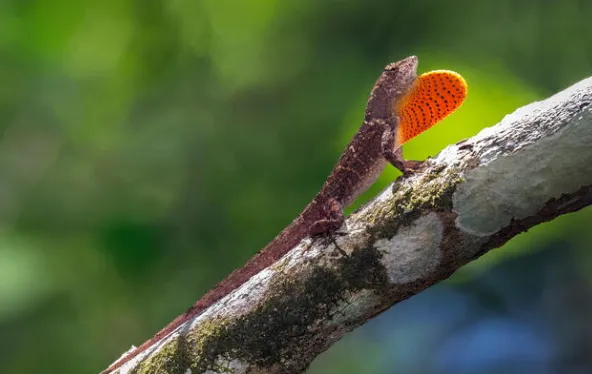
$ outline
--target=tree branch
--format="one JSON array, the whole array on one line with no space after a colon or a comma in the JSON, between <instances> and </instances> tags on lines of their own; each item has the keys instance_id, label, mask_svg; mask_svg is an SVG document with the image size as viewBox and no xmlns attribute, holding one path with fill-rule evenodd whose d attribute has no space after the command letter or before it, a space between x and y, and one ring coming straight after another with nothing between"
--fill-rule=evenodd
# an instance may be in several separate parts
<instances>
[{"instance_id":1,"label":"tree branch","mask_svg":"<svg viewBox=\"0 0 592 374\"><path fill-rule=\"evenodd\" d=\"M537 224L590 205L592 197L592 77L546 100L528 105L505 117L498 125L484 130L472 138L448 147L433 159L426 161L426 171L407 178L400 178L371 202L347 219L347 234L335 240L346 256L329 239L305 239L281 260L254 277L240 288L120 368L119 373L299 373L305 370L313 359L345 334L396 303L448 277L462 265L503 244L519 233Z\"/></svg>"}]
</instances>

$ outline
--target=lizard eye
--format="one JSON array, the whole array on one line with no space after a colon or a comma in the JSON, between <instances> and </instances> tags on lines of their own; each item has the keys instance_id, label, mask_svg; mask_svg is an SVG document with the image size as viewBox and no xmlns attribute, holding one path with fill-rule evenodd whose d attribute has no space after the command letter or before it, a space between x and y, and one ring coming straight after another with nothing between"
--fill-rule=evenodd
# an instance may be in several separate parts
<instances>
[{"instance_id":1,"label":"lizard eye","mask_svg":"<svg viewBox=\"0 0 592 374\"><path fill-rule=\"evenodd\" d=\"M386 71L392 71L396 72L402 69L405 70L405 69L409 70L416 71L418 62L418 58L415 56L410 56L400 61L387 65L384 69Z\"/></svg>"},{"instance_id":2,"label":"lizard eye","mask_svg":"<svg viewBox=\"0 0 592 374\"><path fill-rule=\"evenodd\" d=\"M440 121L455 111L465 100L467 93L467 85L464 79L460 74L446 70L438 70L425 73L418 77L413 87L403 100L393 109L395 113L399 113L400 121L397 136L397 144L401 145L411 139L427 130Z\"/></svg>"}]
</instances>

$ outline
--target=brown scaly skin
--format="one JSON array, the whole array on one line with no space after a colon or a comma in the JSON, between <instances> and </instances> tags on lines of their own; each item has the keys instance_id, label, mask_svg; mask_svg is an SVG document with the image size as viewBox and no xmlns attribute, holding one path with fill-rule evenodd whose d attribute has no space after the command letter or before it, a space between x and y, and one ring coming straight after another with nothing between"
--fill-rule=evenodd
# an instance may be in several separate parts
<instances>
[{"instance_id":1,"label":"brown scaly skin","mask_svg":"<svg viewBox=\"0 0 592 374\"><path fill-rule=\"evenodd\" d=\"M182 324L200 314L212 305L238 288L252 277L278 260L307 236L336 232L344 223L343 208L349 205L376 180L386 165L390 163L406 174L412 173L418 166L419 162L403 160L401 150L396 141L398 121L397 113L393 113L394 104L401 101L412 87L417 77L418 57L412 56L398 62L387 65L372 89L366 109L364 122L343 153L320 191L298 217L271 242L242 267L234 271L220 283L208 292L184 313L176 318L149 340L105 370L103 374L113 372L138 354L169 334Z\"/></svg>"}]
</instances>

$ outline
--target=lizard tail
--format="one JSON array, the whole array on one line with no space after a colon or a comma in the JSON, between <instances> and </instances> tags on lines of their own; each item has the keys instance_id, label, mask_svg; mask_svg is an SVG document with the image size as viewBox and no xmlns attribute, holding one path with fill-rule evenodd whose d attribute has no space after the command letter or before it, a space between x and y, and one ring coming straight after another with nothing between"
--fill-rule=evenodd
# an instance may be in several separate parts
<instances>
[{"instance_id":1,"label":"lizard tail","mask_svg":"<svg viewBox=\"0 0 592 374\"><path fill-rule=\"evenodd\" d=\"M253 276L271 265L278 260L295 246L305 237L308 235L309 227L309 223L304 217L306 212L312 210L310 206L289 225L280 232L270 243L254 256L242 267L235 270L222 281L204 295L186 311L177 317L151 338L135 349L115 362L100 374L105 374L110 373L119 368L142 352L174 331L185 322L196 317L212 305L226 296L238 288L246 282Z\"/></svg>"}]
</instances>

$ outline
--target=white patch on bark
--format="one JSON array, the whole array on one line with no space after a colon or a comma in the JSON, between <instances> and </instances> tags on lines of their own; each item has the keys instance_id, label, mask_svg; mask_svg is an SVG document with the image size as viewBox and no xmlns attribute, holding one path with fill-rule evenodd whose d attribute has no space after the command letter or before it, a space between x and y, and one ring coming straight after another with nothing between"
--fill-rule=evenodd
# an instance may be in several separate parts
<instances>
[{"instance_id":1,"label":"white patch on bark","mask_svg":"<svg viewBox=\"0 0 592 374\"><path fill-rule=\"evenodd\" d=\"M216 366L219 368L215 370L206 370L203 374L225 374L223 373L236 374L245 373L250 366L250 364L238 359L229 360L225 358L218 358L216 361Z\"/></svg>"},{"instance_id":2,"label":"white patch on bark","mask_svg":"<svg viewBox=\"0 0 592 374\"><path fill-rule=\"evenodd\" d=\"M401 228L393 238L389 239L380 239L375 242L375 247L383 253L382 262L387 270L390 283L395 284L406 284L415 280L424 278L429 274L436 270L440 263L441 256L440 247L443 236L443 225L437 214L431 213L416 220L410 226Z\"/></svg>"},{"instance_id":3,"label":"white patch on bark","mask_svg":"<svg viewBox=\"0 0 592 374\"><path fill-rule=\"evenodd\" d=\"M377 296L374 290L367 289L363 289L358 292L351 295L346 300L339 302L337 306L331 310L332 318L328 321L327 326L341 326L346 321L351 320L352 316L356 316L353 318L360 318L366 314L369 307L370 306L379 304L381 299Z\"/></svg>"},{"instance_id":4,"label":"white patch on bark","mask_svg":"<svg viewBox=\"0 0 592 374\"><path fill-rule=\"evenodd\" d=\"M473 139L473 144L488 151L479 153L479 166L463 175L467 181L459 185L453 197L454 211L458 213L457 226L465 232L478 236L492 235L510 223L512 219L522 219L537 213L549 200L560 197L564 193L574 192L583 186L592 184L592 154L588 151L592 144L592 103L583 109L567 105L566 102L589 102L592 98L592 79L588 79L546 100L528 105L505 117L495 129L485 129Z\"/></svg>"}]
</instances>

